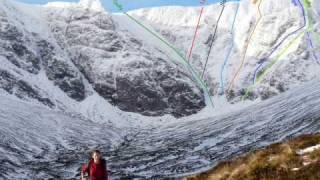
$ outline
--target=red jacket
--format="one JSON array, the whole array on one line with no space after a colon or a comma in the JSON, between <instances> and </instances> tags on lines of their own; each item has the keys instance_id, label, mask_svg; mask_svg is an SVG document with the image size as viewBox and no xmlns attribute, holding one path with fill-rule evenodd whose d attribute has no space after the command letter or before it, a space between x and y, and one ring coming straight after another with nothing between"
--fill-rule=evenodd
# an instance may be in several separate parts
<instances>
[{"instance_id":1,"label":"red jacket","mask_svg":"<svg viewBox=\"0 0 320 180\"><path fill-rule=\"evenodd\" d=\"M84 173L88 173L90 177L90 180L108 180L108 175L106 169L106 161L103 159L102 158L99 164L95 164L93 160L94 159L91 159L88 165L84 165L82 168L82 172Z\"/></svg>"}]
</instances>

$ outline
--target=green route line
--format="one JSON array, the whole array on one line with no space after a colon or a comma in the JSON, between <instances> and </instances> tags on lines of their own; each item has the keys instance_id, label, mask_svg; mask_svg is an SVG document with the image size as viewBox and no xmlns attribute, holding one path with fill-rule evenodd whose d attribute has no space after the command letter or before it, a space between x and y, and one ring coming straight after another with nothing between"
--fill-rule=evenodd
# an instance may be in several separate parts
<instances>
[{"instance_id":1,"label":"green route line","mask_svg":"<svg viewBox=\"0 0 320 180\"><path fill-rule=\"evenodd\" d=\"M178 50L165 40L161 37L152 31L140 22L130 15L128 13L124 12L122 12L132 20L142 27L147 31L150 33L175 52L186 64L188 69L191 70L192 73L196 79L196 81L200 82L200 85L203 86L203 87L207 94L210 100L212 107L213 105L213 103L209 93L207 85L203 82L199 76L199 74L195 71L191 65Z\"/></svg>"},{"instance_id":2,"label":"green route line","mask_svg":"<svg viewBox=\"0 0 320 180\"><path fill-rule=\"evenodd\" d=\"M305 12L308 18L308 30L307 28L308 34L308 40L311 47L311 50L314 58L317 62L318 63L320 62L316 52L316 46L313 45L313 39L315 40L317 45L319 45L319 41L320 41L319 37L312 37L312 34L317 35L317 33L315 31L315 25L309 22L312 22L312 17L309 15L311 10L311 4L309 0L303 0L303 1Z\"/></svg>"},{"instance_id":3,"label":"green route line","mask_svg":"<svg viewBox=\"0 0 320 180\"><path fill-rule=\"evenodd\" d=\"M210 101L212 107L214 107L213 101L212 100L207 86L205 82L203 81L202 80L199 75L194 69L191 65L179 51L169 43L157 34L148 28L143 24L133 17L126 12L121 12L128 17L144 29L155 37L167 46L177 54L183 61L184 62L188 69L195 78L198 83L200 83L200 84L207 95ZM117 0L113 0L113 4L121 11L123 11L123 7Z\"/></svg>"},{"instance_id":4,"label":"green route line","mask_svg":"<svg viewBox=\"0 0 320 180\"><path fill-rule=\"evenodd\" d=\"M252 85L248 87L246 91L244 96L240 99L243 101L256 86L257 85L262 81L264 76L267 75L273 65L277 62L278 62L282 55L284 55L294 43L296 43L297 40L305 35L306 31L303 31L295 38L279 53L272 61L262 72L257 78L256 82Z\"/></svg>"},{"instance_id":5,"label":"green route line","mask_svg":"<svg viewBox=\"0 0 320 180\"><path fill-rule=\"evenodd\" d=\"M303 0L303 3L304 7L309 8L311 8L311 2L308 0Z\"/></svg>"},{"instance_id":6,"label":"green route line","mask_svg":"<svg viewBox=\"0 0 320 180\"><path fill-rule=\"evenodd\" d=\"M123 6L117 1L119 0L113 0L113 4L119 9L117 10L123 11Z\"/></svg>"},{"instance_id":7,"label":"green route line","mask_svg":"<svg viewBox=\"0 0 320 180\"><path fill-rule=\"evenodd\" d=\"M304 0L302 1L303 3L303 7L305 10L306 16L308 17L307 26L307 31L309 32L313 31L313 27L311 23L310 23L312 20L311 16L309 16L308 8L309 10L311 7L311 2L310 4L309 0Z\"/></svg>"},{"instance_id":8,"label":"green route line","mask_svg":"<svg viewBox=\"0 0 320 180\"><path fill-rule=\"evenodd\" d=\"M271 68L275 63L279 61L279 60L297 40L305 35L306 33L311 32L312 32L314 28L310 22L311 22L311 17L310 17L308 12L307 9L311 8L311 3L307 0L303 0L303 8L307 10L305 11L307 18L308 16L307 26L306 30L303 31L295 38L273 59L271 63L261 71L260 75L258 75L257 80L255 83L248 87L246 91L244 96L242 96L241 100L243 101L248 97L250 92L258 85L269 72ZM318 39L319 40L320 42L320 39Z\"/></svg>"},{"instance_id":9,"label":"green route line","mask_svg":"<svg viewBox=\"0 0 320 180\"><path fill-rule=\"evenodd\" d=\"M312 33L314 37L314 40L318 43L316 44L320 45L320 35L313 31Z\"/></svg>"},{"instance_id":10,"label":"green route line","mask_svg":"<svg viewBox=\"0 0 320 180\"><path fill-rule=\"evenodd\" d=\"M134 21L142 27L147 31L153 35L163 43L167 45L169 47L180 57L184 60L185 60L185 59L181 53L169 43L166 41L161 37L152 31L140 22L130 15L128 13L124 12L122 13L126 15L130 18L130 19Z\"/></svg>"},{"instance_id":11,"label":"green route line","mask_svg":"<svg viewBox=\"0 0 320 180\"><path fill-rule=\"evenodd\" d=\"M310 11L311 5L311 4L309 0L303 0L304 7L308 10L305 11L307 16L308 16L308 27L307 31L312 33L312 34L314 37L314 39L317 43L318 44L320 45L320 36L319 34L315 32L315 29L314 24L309 23L313 21L312 20L311 16L309 16L308 8Z\"/></svg>"}]
</instances>

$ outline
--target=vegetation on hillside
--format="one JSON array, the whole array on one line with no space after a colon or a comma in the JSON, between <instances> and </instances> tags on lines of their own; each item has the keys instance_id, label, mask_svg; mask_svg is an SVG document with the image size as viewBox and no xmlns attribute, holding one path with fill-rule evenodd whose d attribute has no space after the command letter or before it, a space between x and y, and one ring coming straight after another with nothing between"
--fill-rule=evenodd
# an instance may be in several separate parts
<instances>
[{"instance_id":1,"label":"vegetation on hillside","mask_svg":"<svg viewBox=\"0 0 320 180\"><path fill-rule=\"evenodd\" d=\"M320 134L315 134L311 135L304 135L286 142L273 144L263 149L252 152L242 157L236 158L230 161L220 163L216 167L209 171L190 177L185 178L185 180L313 180L320 179Z\"/></svg>"}]
</instances>

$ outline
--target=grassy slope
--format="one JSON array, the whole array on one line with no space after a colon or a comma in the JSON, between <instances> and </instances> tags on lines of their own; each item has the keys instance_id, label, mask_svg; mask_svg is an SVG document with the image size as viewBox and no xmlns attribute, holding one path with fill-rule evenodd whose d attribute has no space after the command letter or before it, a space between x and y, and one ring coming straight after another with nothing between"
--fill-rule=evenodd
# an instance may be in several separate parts
<instances>
[{"instance_id":1,"label":"grassy slope","mask_svg":"<svg viewBox=\"0 0 320 180\"><path fill-rule=\"evenodd\" d=\"M320 148L310 153L299 155L297 152L302 149L320 144L320 134L315 134L313 135L304 135L286 142L273 144L263 149L255 151L246 155L227 162L223 162L217 165L214 169L195 176L185 178L185 180L263 180L313 180L320 179Z\"/></svg>"}]
</instances>

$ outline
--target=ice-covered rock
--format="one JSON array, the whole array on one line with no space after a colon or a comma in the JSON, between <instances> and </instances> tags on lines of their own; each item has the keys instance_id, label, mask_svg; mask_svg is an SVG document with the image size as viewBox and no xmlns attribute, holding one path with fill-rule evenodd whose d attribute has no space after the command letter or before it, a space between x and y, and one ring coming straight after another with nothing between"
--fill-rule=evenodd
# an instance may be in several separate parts
<instances>
[{"instance_id":1,"label":"ice-covered rock","mask_svg":"<svg viewBox=\"0 0 320 180\"><path fill-rule=\"evenodd\" d=\"M308 22L312 28L316 35L319 31L319 0L314 0L310 9L304 8L306 19L307 21L304 26L304 19L301 7L290 0L276 1L262 1L259 7L259 1L244 0L239 2L227 2L218 25L217 22L222 6L218 4L208 6L204 8L200 23L200 26L192 53L191 63L199 72L203 71L215 27L218 26L205 73L205 80L209 87L213 96L220 96L222 90L230 102L238 102L249 87L251 90L249 99L265 99L281 93L304 82L307 82L319 76L320 66L320 55L317 53L320 47L319 40L319 36L312 36L313 48L309 43L308 35L306 31ZM187 56L191 47L195 29L200 11L200 7L180 7L160 7L141 9L129 12L129 14L153 28L181 52ZM270 65L272 61L276 62L268 71L258 84L251 89L254 78L261 73L263 68L258 68L259 66L266 68ZM234 17L237 11L233 32L232 28ZM229 53L232 42L233 43L233 50ZM260 8L261 19L259 14ZM264 62L262 66L259 65ZM237 12L238 3L239 7Z\"/></svg>"},{"instance_id":2,"label":"ice-covered rock","mask_svg":"<svg viewBox=\"0 0 320 180\"><path fill-rule=\"evenodd\" d=\"M125 31L119 30L109 13L102 11L101 1L93 1L83 0L78 3L53 2L41 7L37 7L39 15L35 18L33 13L26 10L24 5L7 2L3 2L1 25L1 51L6 61L10 62L19 71L26 71L35 78L43 76L42 71L46 77L41 79L42 83L37 88L48 90L44 87L46 83L46 78L72 99L81 102L87 97L96 93L121 110L138 113L149 116L156 116L168 114L178 117L190 115L199 112L205 105L203 93L198 84L194 82L194 79L182 65L172 62L172 58L157 47L146 45L144 41ZM51 101L57 101L67 107L65 100L61 96L57 99L52 97ZM37 22L37 26L32 26L31 22ZM49 90L48 95L57 93ZM22 15L24 19L18 19ZM87 11L89 7L92 11ZM23 75L19 76L24 79Z\"/></svg>"}]
</instances>

